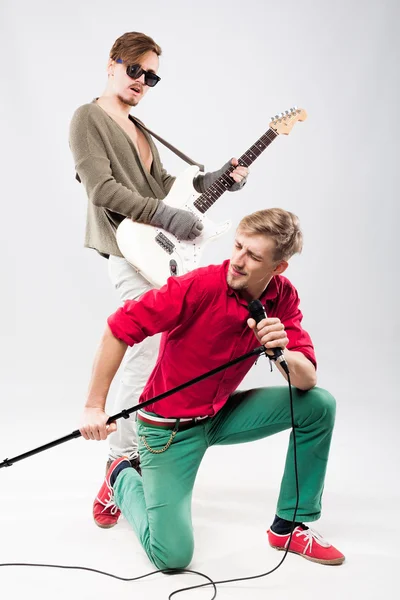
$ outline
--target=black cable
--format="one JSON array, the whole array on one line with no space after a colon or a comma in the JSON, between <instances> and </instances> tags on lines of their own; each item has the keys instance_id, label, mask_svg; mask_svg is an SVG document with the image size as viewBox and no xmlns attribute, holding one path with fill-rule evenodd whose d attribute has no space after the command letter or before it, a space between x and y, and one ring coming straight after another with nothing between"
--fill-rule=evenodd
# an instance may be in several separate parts
<instances>
[{"instance_id":1,"label":"black cable","mask_svg":"<svg viewBox=\"0 0 400 600\"><path fill-rule=\"evenodd\" d=\"M283 563L287 556L295 527L296 527L296 519L299 501L299 485L298 476L297 453L296 437L294 419L293 397L289 371L287 372L290 400L290 407L291 421L293 440L294 470L295 468L296 499L296 503L292 522L290 536L282 559L274 568L269 571L259 575L245 577L225 580L217 581L213 581L213 585L217 585L242 581L247 581L262 578L271 574L279 568ZM176 590L169 596L169 600L174 596L182 592L200 588L210 585L207 583Z\"/></svg>"},{"instance_id":2,"label":"black cable","mask_svg":"<svg viewBox=\"0 0 400 600\"><path fill-rule=\"evenodd\" d=\"M236 582L253 580L265 577L276 571L283 563L287 556L296 524L296 519L299 502L299 487L297 457L297 448L294 418L293 396L290 375L287 371L287 376L289 391L291 424L293 440L293 450L295 477L296 497L296 503L291 528L290 536L282 559L274 568L267 572L257 575L218 581L214 581L209 577L203 573L197 571L186 569L170 569L158 570L139 576L131 578L124 578L111 573L88 567L51 564L31 563L6 563L0 564L0 567L19 566L25 566L55 568L89 571L117 579L123 581L136 581L160 573L173 575L190 573L198 575L208 580L208 583L201 584L176 590L169 595L168 600L180 593L213 585L214 594L211 600L215 599L217 595L217 585Z\"/></svg>"},{"instance_id":3,"label":"black cable","mask_svg":"<svg viewBox=\"0 0 400 600\"><path fill-rule=\"evenodd\" d=\"M117 575L93 568L87 567L68 565L49 564L37 563L2 563L0 567L20 566L27 567L39 567L63 569L78 570L82 570L96 573L127 582L132 581L137 581L159 573L167 574L169 575L184 574L189 573L198 575L206 579L210 582L203 585L212 585L214 589L214 594L212 600L216 599L217 590L213 580L205 574L197 571L186 569L166 569L156 570L143 575L131 578L122 577Z\"/></svg>"}]
</instances>

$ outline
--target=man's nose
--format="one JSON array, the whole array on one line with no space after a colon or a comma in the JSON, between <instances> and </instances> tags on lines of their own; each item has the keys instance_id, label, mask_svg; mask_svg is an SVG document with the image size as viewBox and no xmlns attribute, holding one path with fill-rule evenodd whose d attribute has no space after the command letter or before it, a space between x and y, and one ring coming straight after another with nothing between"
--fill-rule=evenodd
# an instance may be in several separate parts
<instances>
[{"instance_id":1,"label":"man's nose","mask_svg":"<svg viewBox=\"0 0 400 600\"><path fill-rule=\"evenodd\" d=\"M235 258L235 263L239 266L243 266L246 254L243 250L240 250L236 253Z\"/></svg>"}]
</instances>

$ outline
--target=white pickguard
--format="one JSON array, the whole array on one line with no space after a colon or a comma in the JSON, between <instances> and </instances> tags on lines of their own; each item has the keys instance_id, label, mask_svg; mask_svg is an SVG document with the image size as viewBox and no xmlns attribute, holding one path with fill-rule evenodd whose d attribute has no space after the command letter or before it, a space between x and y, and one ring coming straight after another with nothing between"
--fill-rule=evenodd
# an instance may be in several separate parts
<instances>
[{"instance_id":1,"label":"white pickguard","mask_svg":"<svg viewBox=\"0 0 400 600\"><path fill-rule=\"evenodd\" d=\"M198 174L199 170L197 166L192 166L187 169L177 178L164 202L170 206L191 211L205 225L202 233L193 241L180 241L173 235L161 229L135 222L127 218L122 221L117 230L116 237L120 251L132 266L156 287L161 287L171 275L182 275L200 266L200 261L203 248L207 242L215 239L227 231L232 224L229 220L220 225L216 225L206 216L196 209L194 203L200 195L193 187L193 178ZM159 242L161 238L169 248L170 254Z\"/></svg>"}]
</instances>

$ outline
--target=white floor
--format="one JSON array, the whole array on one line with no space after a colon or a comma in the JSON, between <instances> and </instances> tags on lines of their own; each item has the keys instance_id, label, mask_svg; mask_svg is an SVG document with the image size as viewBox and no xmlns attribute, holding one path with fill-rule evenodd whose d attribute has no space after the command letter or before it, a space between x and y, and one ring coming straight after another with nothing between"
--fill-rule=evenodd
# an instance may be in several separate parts
<instances>
[{"instance_id":1,"label":"white floor","mask_svg":"<svg viewBox=\"0 0 400 600\"><path fill-rule=\"evenodd\" d=\"M351 430L339 426L331 457L325 491L323 517L314 527L347 555L346 563L339 567L326 567L290 554L280 569L271 575L254 581L222 585L218 589L218 599L263 599L272 597L304 599L398 599L397 585L400 554L398 543L398 511L400 494L390 465L390 454L383 444L368 443L359 455ZM112 530L100 530L91 520L91 503L102 479L107 444L95 444L79 439L25 460L9 468L0 470L0 519L1 533L0 562L39 562L86 566L104 570L126 577L134 577L153 570L128 523L123 520ZM273 518L287 438L285 433L268 440L246 445L211 449L203 461L196 484L193 503L193 519L196 543L195 555L191 568L205 573L215 580L261 574L273 568L284 555L268 547L265 531ZM97 600L116 598L120 600L165 600L174 589L203 582L196 575L164 576L159 574L139 582L122 582L89 572L3 566L0 570L0 596L12 600L27 598ZM74 429L40 421L33 424L25 421L16 428L7 424L0 443L0 461L68 433ZM184 593L173 598L212 598L212 589Z\"/></svg>"}]
</instances>

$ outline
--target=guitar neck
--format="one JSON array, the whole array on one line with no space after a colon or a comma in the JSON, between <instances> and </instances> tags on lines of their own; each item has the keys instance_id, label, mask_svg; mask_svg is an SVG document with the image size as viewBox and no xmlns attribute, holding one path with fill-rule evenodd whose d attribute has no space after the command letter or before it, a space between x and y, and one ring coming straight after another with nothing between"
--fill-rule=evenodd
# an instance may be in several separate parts
<instances>
[{"instance_id":1,"label":"guitar neck","mask_svg":"<svg viewBox=\"0 0 400 600\"><path fill-rule=\"evenodd\" d=\"M194 203L194 206L203 214L213 205L218 198L235 183L230 174L235 168L232 164ZM278 136L277 132L270 128L267 132L256 141L238 160L239 165L242 166L249 167L274 140Z\"/></svg>"}]
</instances>

